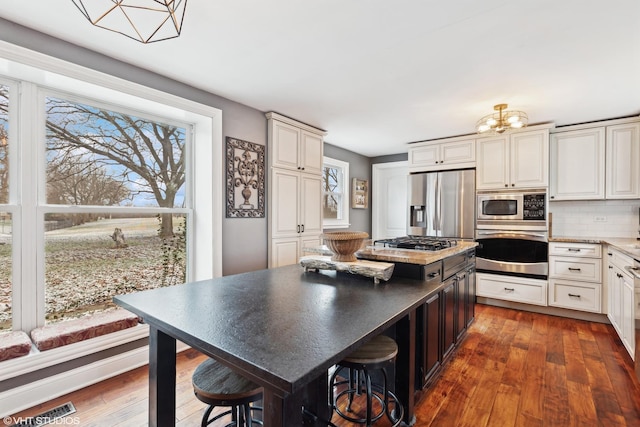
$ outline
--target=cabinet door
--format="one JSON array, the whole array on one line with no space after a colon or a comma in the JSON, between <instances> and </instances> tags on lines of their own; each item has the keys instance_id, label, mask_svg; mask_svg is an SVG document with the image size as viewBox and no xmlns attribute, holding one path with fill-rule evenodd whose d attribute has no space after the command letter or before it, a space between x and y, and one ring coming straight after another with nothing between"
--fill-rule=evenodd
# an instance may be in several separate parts
<instances>
[{"instance_id":1,"label":"cabinet door","mask_svg":"<svg viewBox=\"0 0 640 427\"><path fill-rule=\"evenodd\" d=\"M300 223L302 235L318 234L322 234L322 179L321 177L304 174L301 174L300 213Z\"/></svg>"},{"instance_id":2,"label":"cabinet door","mask_svg":"<svg viewBox=\"0 0 640 427\"><path fill-rule=\"evenodd\" d=\"M466 330L466 318L465 320L466 311L465 307L467 298L468 283L466 271L457 274L456 285L456 340L460 339Z\"/></svg>"},{"instance_id":3,"label":"cabinet door","mask_svg":"<svg viewBox=\"0 0 640 427\"><path fill-rule=\"evenodd\" d=\"M443 325L443 338L442 359L444 360L454 348L456 340L455 326L456 316L455 310L456 304L455 300L456 298L456 283L455 279L449 279L446 286L441 292L442 301L441 301Z\"/></svg>"},{"instance_id":4,"label":"cabinet door","mask_svg":"<svg viewBox=\"0 0 640 427\"><path fill-rule=\"evenodd\" d=\"M300 134L300 129L285 123L273 120L273 122L272 147L271 145L272 166L275 167L293 170L299 170L299 160L300 154L299 150Z\"/></svg>"},{"instance_id":5,"label":"cabinet door","mask_svg":"<svg viewBox=\"0 0 640 427\"><path fill-rule=\"evenodd\" d=\"M521 188L533 188L548 187L549 144L548 129L535 131L510 134L510 187Z\"/></svg>"},{"instance_id":6,"label":"cabinet door","mask_svg":"<svg viewBox=\"0 0 640 427\"><path fill-rule=\"evenodd\" d=\"M409 151L409 167L422 167L425 171L439 163L440 159L440 144L434 144L412 148Z\"/></svg>"},{"instance_id":7,"label":"cabinet door","mask_svg":"<svg viewBox=\"0 0 640 427\"><path fill-rule=\"evenodd\" d=\"M297 264L299 259L300 247L299 249L300 240L297 236L292 238L286 238L272 239L271 244L269 268L274 268L287 265Z\"/></svg>"},{"instance_id":8,"label":"cabinet door","mask_svg":"<svg viewBox=\"0 0 640 427\"><path fill-rule=\"evenodd\" d=\"M570 200L603 199L605 186L605 134L604 127L556 133L551 136L550 149L550 200Z\"/></svg>"},{"instance_id":9,"label":"cabinet door","mask_svg":"<svg viewBox=\"0 0 640 427\"><path fill-rule=\"evenodd\" d=\"M321 174L323 169L323 138L319 135L302 130L300 136L300 158L299 163L300 169L307 173Z\"/></svg>"},{"instance_id":10,"label":"cabinet door","mask_svg":"<svg viewBox=\"0 0 640 427\"><path fill-rule=\"evenodd\" d=\"M476 157L477 161L476 178L476 189L503 189L508 186L509 176L509 151L508 136L495 137L497 138L478 140L476 142Z\"/></svg>"},{"instance_id":11,"label":"cabinet door","mask_svg":"<svg viewBox=\"0 0 640 427\"><path fill-rule=\"evenodd\" d=\"M634 292L634 285L633 278L625 274L624 273L620 279L622 284L622 335L621 337L624 345L633 359L635 356L635 315Z\"/></svg>"},{"instance_id":12,"label":"cabinet door","mask_svg":"<svg viewBox=\"0 0 640 427\"><path fill-rule=\"evenodd\" d=\"M424 342L420 343L423 349L423 361L422 372L423 376L421 386L424 387L428 382L430 378L437 370L441 364L440 343L441 320L440 301L439 293L428 299L424 306L423 328L424 332L423 341Z\"/></svg>"},{"instance_id":13,"label":"cabinet door","mask_svg":"<svg viewBox=\"0 0 640 427\"><path fill-rule=\"evenodd\" d=\"M621 275L617 268L613 265L609 275L610 280L608 284L610 290L609 307L609 311L608 316L612 324L620 336L622 336L622 286Z\"/></svg>"},{"instance_id":14,"label":"cabinet door","mask_svg":"<svg viewBox=\"0 0 640 427\"><path fill-rule=\"evenodd\" d=\"M464 141L444 143L440 146L440 163L451 165L471 162L475 162L476 151L475 148L475 140L467 140L469 141Z\"/></svg>"},{"instance_id":15,"label":"cabinet door","mask_svg":"<svg viewBox=\"0 0 640 427\"><path fill-rule=\"evenodd\" d=\"M272 186L271 213L271 218L269 218L272 238L285 237L298 237L299 233L299 211L300 177L300 173L279 169L272 169L272 177L270 185Z\"/></svg>"},{"instance_id":16,"label":"cabinet door","mask_svg":"<svg viewBox=\"0 0 640 427\"><path fill-rule=\"evenodd\" d=\"M633 123L607 127L606 156L606 199L635 199L640 197L640 123Z\"/></svg>"}]
</instances>

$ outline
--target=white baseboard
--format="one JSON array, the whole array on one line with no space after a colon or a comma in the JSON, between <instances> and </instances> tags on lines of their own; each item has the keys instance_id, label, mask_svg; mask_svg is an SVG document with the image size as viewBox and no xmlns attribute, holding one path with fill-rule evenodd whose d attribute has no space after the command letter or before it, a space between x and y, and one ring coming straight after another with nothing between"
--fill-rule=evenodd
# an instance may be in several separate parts
<instances>
[{"instance_id":1,"label":"white baseboard","mask_svg":"<svg viewBox=\"0 0 640 427\"><path fill-rule=\"evenodd\" d=\"M0 417L10 416L24 410L66 394L99 382L144 365L148 364L149 351L147 345L124 353L91 363L87 365L8 390L0 394ZM177 353L190 348L178 341L177 346Z\"/></svg>"}]
</instances>

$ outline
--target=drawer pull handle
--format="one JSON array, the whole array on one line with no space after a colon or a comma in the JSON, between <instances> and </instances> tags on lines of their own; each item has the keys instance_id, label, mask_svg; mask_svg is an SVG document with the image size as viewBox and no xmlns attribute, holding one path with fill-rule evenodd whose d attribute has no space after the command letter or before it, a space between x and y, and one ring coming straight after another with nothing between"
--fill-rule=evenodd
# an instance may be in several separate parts
<instances>
[{"instance_id":1,"label":"drawer pull handle","mask_svg":"<svg viewBox=\"0 0 640 427\"><path fill-rule=\"evenodd\" d=\"M579 248L568 248L568 251L573 252L579 252L582 250Z\"/></svg>"},{"instance_id":2,"label":"drawer pull handle","mask_svg":"<svg viewBox=\"0 0 640 427\"><path fill-rule=\"evenodd\" d=\"M504 290L508 292L513 292L516 290L513 288L509 288L505 287Z\"/></svg>"},{"instance_id":3,"label":"drawer pull handle","mask_svg":"<svg viewBox=\"0 0 640 427\"><path fill-rule=\"evenodd\" d=\"M579 268L573 268L569 267L568 270L571 271L576 271L578 272L582 270Z\"/></svg>"},{"instance_id":4,"label":"drawer pull handle","mask_svg":"<svg viewBox=\"0 0 640 427\"><path fill-rule=\"evenodd\" d=\"M568 296L570 297L581 298L581 295L577 294L573 294L569 293Z\"/></svg>"}]
</instances>

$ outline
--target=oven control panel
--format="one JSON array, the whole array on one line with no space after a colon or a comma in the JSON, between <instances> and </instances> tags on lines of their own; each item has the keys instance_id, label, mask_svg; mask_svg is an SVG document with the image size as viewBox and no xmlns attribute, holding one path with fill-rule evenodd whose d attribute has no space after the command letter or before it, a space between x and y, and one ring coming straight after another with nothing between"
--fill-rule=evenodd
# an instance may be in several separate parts
<instances>
[{"instance_id":1,"label":"oven control panel","mask_svg":"<svg viewBox=\"0 0 640 427\"><path fill-rule=\"evenodd\" d=\"M538 193L539 194L523 194L523 203L522 220L546 220L546 195Z\"/></svg>"}]
</instances>

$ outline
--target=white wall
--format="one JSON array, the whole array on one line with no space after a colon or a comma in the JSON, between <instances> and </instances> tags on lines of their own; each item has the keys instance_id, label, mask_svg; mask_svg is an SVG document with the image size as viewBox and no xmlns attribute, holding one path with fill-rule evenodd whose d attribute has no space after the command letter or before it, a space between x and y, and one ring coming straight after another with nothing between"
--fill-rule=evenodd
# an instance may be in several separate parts
<instances>
[{"instance_id":1,"label":"white wall","mask_svg":"<svg viewBox=\"0 0 640 427\"><path fill-rule=\"evenodd\" d=\"M563 236L570 237L601 237L634 238L638 237L640 200L609 200L607 201L555 201L549 203L549 210L552 214L551 237L557 237Z\"/></svg>"}]
</instances>

